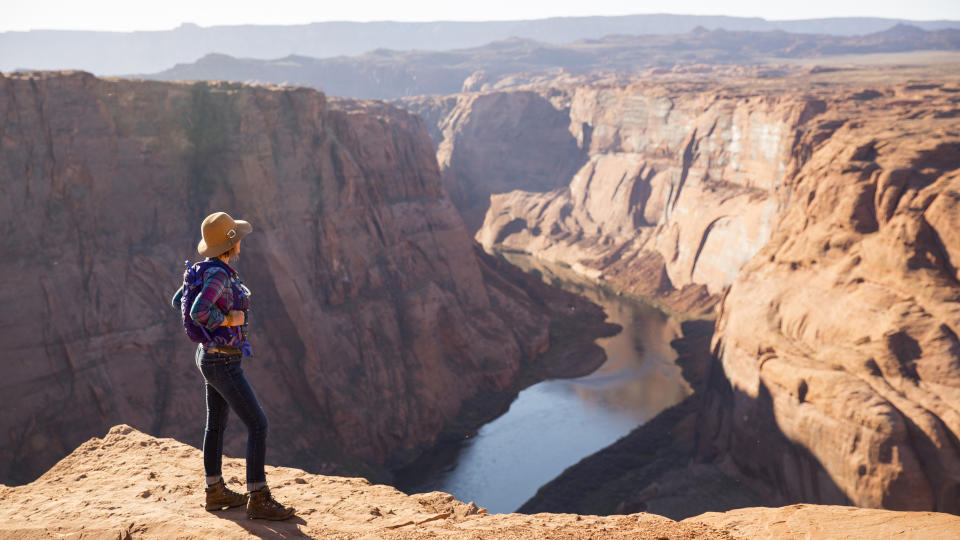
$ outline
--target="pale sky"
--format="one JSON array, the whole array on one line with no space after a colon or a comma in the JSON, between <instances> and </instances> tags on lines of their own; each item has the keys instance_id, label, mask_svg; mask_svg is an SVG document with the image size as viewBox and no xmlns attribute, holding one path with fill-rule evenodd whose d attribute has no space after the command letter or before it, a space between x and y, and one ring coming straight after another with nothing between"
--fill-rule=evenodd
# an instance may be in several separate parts
<instances>
[{"instance_id":1,"label":"pale sky","mask_svg":"<svg viewBox=\"0 0 960 540\"><path fill-rule=\"evenodd\" d=\"M859 16L926 20L943 19L960 20L960 0L726 0L577 0L487 0L473 1L451 0L346 0L331 2L300 0L165 0L161 2L146 2L135 0L0 0L0 30L60 29L126 31L171 29L186 21L204 26L248 24L298 24L335 20L366 21L379 20L412 21L460 20L464 21L529 19L562 16L613 15L663 13L760 17L771 20Z\"/></svg>"}]
</instances>

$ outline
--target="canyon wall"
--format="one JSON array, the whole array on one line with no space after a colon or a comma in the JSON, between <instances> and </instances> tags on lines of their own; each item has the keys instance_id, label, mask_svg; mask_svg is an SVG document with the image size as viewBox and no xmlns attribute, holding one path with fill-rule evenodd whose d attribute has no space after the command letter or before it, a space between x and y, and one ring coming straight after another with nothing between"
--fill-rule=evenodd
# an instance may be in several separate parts
<instances>
[{"instance_id":1,"label":"canyon wall","mask_svg":"<svg viewBox=\"0 0 960 540\"><path fill-rule=\"evenodd\" d=\"M620 88L579 87L570 95L570 128L590 158L561 191L543 195L514 192L495 196L477 238L486 246L497 245L531 251L543 257L581 265L589 275L607 278L628 291L670 299L685 287L700 287L703 295L718 295L732 280L741 266L766 242L774 226L779 204L775 194L787 168L794 129L822 109L822 102L786 97L756 98L719 95L707 92L675 92L670 89L627 86ZM657 276L653 281L633 276Z\"/></svg>"},{"instance_id":2,"label":"canyon wall","mask_svg":"<svg viewBox=\"0 0 960 540\"><path fill-rule=\"evenodd\" d=\"M697 74L628 84L590 84L529 87L568 118L568 130L586 159L578 172L552 189L491 190L490 207L476 238L489 248L516 249L564 263L615 288L653 299L687 315L709 314L718 300L716 331L709 349L705 342L700 395L655 424L668 431L680 457L649 469L652 449L626 441L608 454L617 464L580 464L542 491L524 510L612 512L634 500L677 501L699 473L724 485L747 485L743 501L755 496L782 504L800 501L960 513L960 385L958 258L958 169L960 165L960 81L929 69L845 69L776 79L712 79ZM597 483L598 470L615 471L616 497L589 496L595 507L549 506L553 492L581 493L584 479ZM452 108L448 122L500 122L492 112L472 117L470 108ZM482 139L464 139L449 153L484 153ZM636 485L623 485L624 470L643 470ZM707 468L684 473L691 461ZM515 159L492 152L485 159ZM503 90L500 100L522 93Z\"/></svg>"},{"instance_id":3,"label":"canyon wall","mask_svg":"<svg viewBox=\"0 0 960 540\"><path fill-rule=\"evenodd\" d=\"M837 95L828 101L826 112L799 132L793 152L797 170L783 190L789 203L772 238L738 274L722 302L712 349L733 389L728 452L748 476L774 479L788 498L899 509L960 512L960 287L957 271L960 241L956 233L960 216L960 85L951 85L927 84L890 85ZM768 430L780 431L792 446L754 451Z\"/></svg>"},{"instance_id":4,"label":"canyon wall","mask_svg":"<svg viewBox=\"0 0 960 540\"><path fill-rule=\"evenodd\" d=\"M527 294L529 284L477 251L444 189L422 120L390 105L327 99L313 89L256 87L221 83L182 84L99 79L82 72L0 75L0 331L7 405L0 409L0 482L24 482L34 478L85 439L119 422L199 445L204 423L203 384L170 298L180 283L185 259L195 260L201 219L220 209L254 224L237 268L253 293L250 327L255 355L243 364L271 422L267 461L321 471L338 471L383 478L386 469L413 459L453 421L465 400L514 392L517 374L530 362L547 362L551 350L578 351L585 365L603 360L590 329L603 316L596 307L544 287ZM558 312L585 330L579 335L550 336ZM241 454L246 432L235 418L228 432L227 452ZM574 302L579 320L567 308Z\"/></svg>"},{"instance_id":5,"label":"canyon wall","mask_svg":"<svg viewBox=\"0 0 960 540\"><path fill-rule=\"evenodd\" d=\"M405 100L404 105L437 121L438 157L445 184L469 225L478 227L476 238L485 246L527 251L545 259L567 263L590 277L606 279L621 290L656 299L681 311L706 312L740 269L770 237L782 205L776 193L787 171L797 128L824 110L823 100L798 96L759 96L734 90L714 92L695 84L658 85L637 83L626 85L590 85L458 95L455 104L450 98Z\"/></svg>"},{"instance_id":6,"label":"canyon wall","mask_svg":"<svg viewBox=\"0 0 960 540\"><path fill-rule=\"evenodd\" d=\"M566 110L557 108L547 97L532 91L503 92L462 94L445 98L420 98L404 103L438 128L430 134L437 143L437 161L443 173L443 183L470 230L479 229L490 205L490 195L517 190L545 192L564 186L587 158L569 129L569 120Z\"/></svg>"}]
</instances>

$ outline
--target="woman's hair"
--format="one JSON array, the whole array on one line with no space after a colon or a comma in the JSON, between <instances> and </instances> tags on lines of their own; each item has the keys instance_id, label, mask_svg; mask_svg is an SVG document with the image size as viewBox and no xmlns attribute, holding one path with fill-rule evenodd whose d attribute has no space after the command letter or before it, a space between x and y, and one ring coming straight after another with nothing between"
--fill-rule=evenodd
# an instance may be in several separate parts
<instances>
[{"instance_id":1,"label":"woman's hair","mask_svg":"<svg viewBox=\"0 0 960 540\"><path fill-rule=\"evenodd\" d=\"M227 257L227 259L233 258L237 253L238 251L238 245L240 244L235 244L235 245L226 251L220 254L219 257Z\"/></svg>"}]
</instances>

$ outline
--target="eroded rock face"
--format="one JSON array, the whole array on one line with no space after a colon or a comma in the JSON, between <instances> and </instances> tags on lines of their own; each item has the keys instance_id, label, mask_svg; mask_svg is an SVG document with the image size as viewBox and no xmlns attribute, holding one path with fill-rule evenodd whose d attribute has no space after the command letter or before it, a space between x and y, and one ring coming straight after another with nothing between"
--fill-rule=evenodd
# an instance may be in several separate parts
<instances>
[{"instance_id":1,"label":"eroded rock face","mask_svg":"<svg viewBox=\"0 0 960 540\"><path fill-rule=\"evenodd\" d=\"M434 119L444 102L450 111L440 121L438 157L445 184L470 225L478 222L469 218L490 204L476 237L484 246L517 249L571 265L594 278L602 276L622 290L655 297L682 311L708 310L714 299L772 234L781 205L775 194L788 169L795 130L823 110L822 100L800 96L758 96L648 84L588 85L459 95L456 107L449 107L449 99L408 101L403 104Z\"/></svg>"},{"instance_id":2,"label":"eroded rock face","mask_svg":"<svg viewBox=\"0 0 960 540\"><path fill-rule=\"evenodd\" d=\"M723 98L711 92L675 94L661 88L636 88L577 88L573 94L570 118L576 138L587 148L591 158L562 192L545 197L514 193L496 197L478 238L484 243L531 249L549 258L580 262L612 276L630 273L629 267L656 253L663 261L667 282L658 284L660 289L679 288L692 284L704 285L710 294L719 294L741 267L766 241L774 226L778 205L774 193L787 168L794 129L822 106L819 102L793 98ZM527 225L511 234L503 229L521 219Z\"/></svg>"},{"instance_id":3,"label":"eroded rock face","mask_svg":"<svg viewBox=\"0 0 960 540\"><path fill-rule=\"evenodd\" d=\"M960 512L960 340L960 250L957 230L960 217L960 137L958 80L920 71L854 71L769 82L761 79L715 83L697 79L626 85L584 85L538 90L560 110L569 110L570 131L589 158L568 184L548 192L516 191L494 194L478 239L485 245L519 249L562 262L624 290L654 297L689 314L710 306L709 298L723 297L710 353L720 374L683 416L698 425L690 434L691 458L714 466L780 505L803 501L900 509ZM630 488L643 495L649 486L616 486L618 500L630 502ZM616 503L595 511L615 512ZM535 506L564 512L559 506Z\"/></svg>"},{"instance_id":4,"label":"eroded rock face","mask_svg":"<svg viewBox=\"0 0 960 540\"><path fill-rule=\"evenodd\" d=\"M508 393L522 364L542 357L550 345L551 293L528 296L514 279L479 261L459 215L444 191L423 121L401 110L381 104L330 100L313 90L256 88L223 84L180 84L100 79L77 72L0 76L0 232L0 341L3 345L6 403L0 412L2 482L31 480L85 439L119 422L199 444L204 423L203 384L169 297L179 285L185 259L195 260L200 221L211 211L223 210L254 225L236 267L253 292L250 322L255 356L244 360L244 368L270 419L269 460L319 471L353 471L373 476L415 457L454 418L464 400L488 392ZM235 417L228 429L227 451L240 455L246 432ZM603 317L598 310L581 303L585 324ZM580 338L589 344L593 337L588 329ZM586 358L598 352L586 345ZM572 298L557 299L566 308Z\"/></svg>"},{"instance_id":5,"label":"eroded rock face","mask_svg":"<svg viewBox=\"0 0 960 540\"><path fill-rule=\"evenodd\" d=\"M389 486L373 485L365 479L315 475L293 468L267 466L272 494L281 502L297 507L297 518L281 522L249 521L241 507L212 513L203 509L203 485L192 477L191 463L201 459L199 450L171 439L152 437L121 424L111 429L104 437L88 440L32 484L10 488L0 485L0 535L7 537L38 537L56 534L100 537L138 535L149 537L207 538L261 538L266 536L349 537L373 536L386 539L423 538L610 538L614 539L657 538L728 540L736 538L835 537L862 539L905 535L909 538L948 538L960 535L960 518L946 514L906 512L806 505L781 508L748 508L726 513L709 513L678 522L652 513L612 516L561 514L490 514L475 504L458 501L450 494L439 492L406 495ZM243 461L235 458L224 459L225 480L236 490L243 475Z\"/></svg>"},{"instance_id":6,"label":"eroded rock face","mask_svg":"<svg viewBox=\"0 0 960 540\"><path fill-rule=\"evenodd\" d=\"M451 98L426 100L422 99L410 107L426 114L425 118L438 122L438 133L433 134L437 142L437 159L442 172L444 185L471 231L479 228L490 205L491 195L516 190L535 192L547 192L566 185L570 177L584 162L586 156L569 130L568 111L557 107L543 95L530 91L457 95L455 103L450 103ZM437 108L446 113L440 116L434 113Z\"/></svg>"},{"instance_id":7,"label":"eroded rock face","mask_svg":"<svg viewBox=\"0 0 960 540\"><path fill-rule=\"evenodd\" d=\"M755 476L778 479L784 493L795 499L911 510L960 511L960 340L960 288L956 268L960 158L960 132L956 118L956 88L935 85L918 88L906 86L872 88L868 103L839 96L828 104L827 111L801 132L794 153L803 163L784 189L790 202L772 239L740 272L723 301L713 348L734 391L730 453L742 469ZM782 432L794 447L758 452L753 450L769 428Z\"/></svg>"}]
</instances>

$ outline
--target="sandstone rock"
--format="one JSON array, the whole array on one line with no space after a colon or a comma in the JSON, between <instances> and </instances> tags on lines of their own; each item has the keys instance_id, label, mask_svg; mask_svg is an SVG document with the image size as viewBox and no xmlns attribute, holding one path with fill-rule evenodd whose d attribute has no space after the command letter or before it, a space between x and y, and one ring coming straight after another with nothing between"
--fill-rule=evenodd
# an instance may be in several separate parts
<instances>
[{"instance_id":1,"label":"sandstone rock","mask_svg":"<svg viewBox=\"0 0 960 540\"><path fill-rule=\"evenodd\" d=\"M912 510L960 511L960 340L960 299L957 221L960 215L960 131L957 119L957 77L924 70L850 70L809 74L789 81L676 79L648 83L564 86L536 90L558 104L569 103L570 130L589 158L567 185L545 193L520 190L495 194L477 239L487 246L523 250L567 264L619 288L653 297L689 312L709 306L709 298L723 298L711 352L720 374L686 418L696 425L696 446L688 458L712 465L772 503L814 502ZM616 485L612 502L599 488L588 498L580 479L600 477L579 472L549 489L581 487L577 505L589 499L607 512L636 503L650 482L657 481L664 499L663 471L618 449L624 462L582 467L589 471L632 470L636 485Z\"/></svg>"},{"instance_id":2,"label":"sandstone rock","mask_svg":"<svg viewBox=\"0 0 960 540\"><path fill-rule=\"evenodd\" d=\"M462 95L440 123L438 157L446 186L469 226L479 226L476 237L487 248L498 246L530 252L548 259L581 266L587 274L607 279L623 290L656 298L679 310L706 311L743 264L770 238L781 205L774 193L786 174L796 129L823 110L823 101L801 96L719 96L713 91L689 91L660 85L635 83L623 85L580 85ZM404 105L436 119L437 100L404 101ZM637 275L655 275L657 279L636 279ZM481 227L476 217L486 211Z\"/></svg>"},{"instance_id":3,"label":"sandstone rock","mask_svg":"<svg viewBox=\"0 0 960 540\"><path fill-rule=\"evenodd\" d=\"M954 262L958 249L956 201L960 183L960 136L955 119L945 119L937 112L954 107L951 96L936 92L919 107L902 96L913 92L900 86L877 89L870 105L838 99L799 136L795 153L805 158L784 188L784 197L791 202L771 240L742 270L723 301L713 348L734 390L730 452L741 468L756 478L774 479L788 499L910 510L960 511L960 341L960 294ZM766 442L769 429L783 433L791 448L773 444L764 452L755 451L757 440Z\"/></svg>"},{"instance_id":4,"label":"sandstone rock","mask_svg":"<svg viewBox=\"0 0 960 540\"><path fill-rule=\"evenodd\" d=\"M258 88L222 83L181 84L101 79L78 72L0 76L0 232L0 342L3 346L7 403L0 411L0 481L28 482L84 440L118 422L199 444L204 422L202 383L170 298L182 278L182 260L197 260L198 224L207 213L221 209L254 224L237 267L254 294L250 323L255 354L243 366L271 421L268 460L318 471L350 471L383 479L386 469L417 457L455 418L465 400L515 392L519 370L532 362L548 363L551 292L542 286L533 299L512 279L479 260L460 217L444 191L424 125L416 116L383 104L327 99L316 91L300 88ZM585 305L583 342L588 365L598 357L589 325L603 319L600 311ZM240 455L246 432L236 419L228 430L227 451Z\"/></svg>"},{"instance_id":5,"label":"sandstone rock","mask_svg":"<svg viewBox=\"0 0 960 540\"><path fill-rule=\"evenodd\" d=\"M693 283L705 285L711 294L718 294L742 266L766 241L775 223L777 204L772 192L781 181L790 155L792 130L823 104L800 98L723 99L707 93L675 94L664 89L630 86L621 88L577 88L572 98L571 118L578 140L589 149L591 161L576 174L565 193L550 200L551 208L566 208L567 217L562 221L546 219L530 226L551 231L537 239L531 248L550 258L601 259L616 251L618 257L601 265L601 270L643 257L647 252L658 253L664 260L666 275L675 289ZM502 215L525 215L507 196L495 201L478 238L486 244ZM525 240L506 237L502 243L519 249ZM560 225L550 229L552 221Z\"/></svg>"},{"instance_id":6,"label":"sandstone rock","mask_svg":"<svg viewBox=\"0 0 960 540\"><path fill-rule=\"evenodd\" d=\"M572 173L582 164L584 157L568 127L567 114L537 92L519 92L458 95L456 104L439 123L440 138L438 142L437 159L443 173L444 185L471 232L479 227L490 203L490 195L520 189L530 191L548 191L565 185ZM421 104L418 110L427 108Z\"/></svg>"},{"instance_id":7,"label":"sandstone rock","mask_svg":"<svg viewBox=\"0 0 960 540\"><path fill-rule=\"evenodd\" d=\"M960 518L946 514L897 512L813 506L778 508L748 508L725 514L707 514L679 522L649 513L604 517L569 514L487 514L485 510L441 492L406 495L389 486L373 485L364 479L314 475L297 469L267 466L274 497L297 508L297 517L281 522L248 521L241 508L212 513L202 509L203 482L193 465L201 460L200 451L171 439L153 438L122 424L111 429L105 437L88 440L32 484L12 488L0 486L0 537L109 536L177 537L182 538L292 536L354 538L553 538L708 539L810 537L872 538L902 535L906 530L918 537L952 537L960 533ZM235 487L243 472L242 460L226 458L224 465L226 480Z\"/></svg>"},{"instance_id":8,"label":"sandstone rock","mask_svg":"<svg viewBox=\"0 0 960 540\"><path fill-rule=\"evenodd\" d=\"M798 504L779 508L754 508L734 510L722 513L709 513L683 520L684 524L703 524L715 527L742 538L875 538L892 537L913 539L942 538L956 536L955 516L930 512L893 512L838 506Z\"/></svg>"},{"instance_id":9,"label":"sandstone rock","mask_svg":"<svg viewBox=\"0 0 960 540\"><path fill-rule=\"evenodd\" d=\"M641 509L680 521L707 512L723 512L731 509L774 504L770 487L748 485L715 443L724 437L716 435L729 429L729 391L729 386L719 365L710 354L710 343L713 336L713 322L704 320L691 320L681 324L682 336L670 343L679 353L676 361L694 393L632 431L613 444L567 468L563 473L539 489L535 495L518 509L523 513L554 512L606 515L630 513Z\"/></svg>"}]
</instances>

